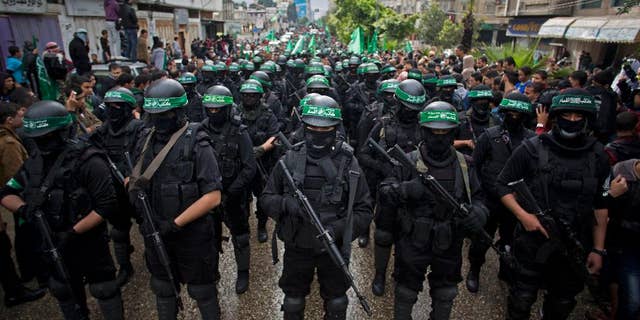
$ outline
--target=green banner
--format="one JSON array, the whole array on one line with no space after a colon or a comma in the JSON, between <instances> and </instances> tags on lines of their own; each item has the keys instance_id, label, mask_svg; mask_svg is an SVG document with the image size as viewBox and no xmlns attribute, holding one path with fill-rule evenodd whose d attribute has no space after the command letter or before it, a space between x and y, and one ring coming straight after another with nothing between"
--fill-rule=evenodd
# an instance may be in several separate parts
<instances>
[{"instance_id":1,"label":"green banner","mask_svg":"<svg viewBox=\"0 0 640 320\"><path fill-rule=\"evenodd\" d=\"M359 54L363 54L365 45L364 40L364 33L362 28L358 27L353 31L351 35L351 39L348 45L348 51L352 53Z\"/></svg>"}]
</instances>

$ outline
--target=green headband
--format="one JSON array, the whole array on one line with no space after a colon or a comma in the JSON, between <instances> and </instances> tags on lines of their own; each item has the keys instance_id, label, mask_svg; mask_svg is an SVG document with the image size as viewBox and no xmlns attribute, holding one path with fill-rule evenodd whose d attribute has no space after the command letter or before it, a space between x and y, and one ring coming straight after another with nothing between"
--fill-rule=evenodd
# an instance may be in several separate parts
<instances>
[{"instance_id":1,"label":"green headband","mask_svg":"<svg viewBox=\"0 0 640 320\"><path fill-rule=\"evenodd\" d=\"M331 86L329 84L329 82L325 77L317 76L318 77L314 76L315 77L311 77L306 81L306 85L309 86L310 84L317 83L321 83L327 86Z\"/></svg>"},{"instance_id":2,"label":"green headband","mask_svg":"<svg viewBox=\"0 0 640 320\"><path fill-rule=\"evenodd\" d=\"M53 128L61 128L67 126L73 122L73 118L71 114L67 114L66 116L53 117L39 118L35 119L23 118L23 124L24 130L28 133L44 129Z\"/></svg>"},{"instance_id":3,"label":"green headband","mask_svg":"<svg viewBox=\"0 0 640 320\"><path fill-rule=\"evenodd\" d=\"M410 79L421 80L422 78L422 74L418 72L413 71L409 71L408 74L408 78Z\"/></svg>"},{"instance_id":4,"label":"green headband","mask_svg":"<svg viewBox=\"0 0 640 320\"><path fill-rule=\"evenodd\" d=\"M237 65L230 65L229 67L229 71L236 72L234 71L239 71L239 66Z\"/></svg>"},{"instance_id":5,"label":"green headband","mask_svg":"<svg viewBox=\"0 0 640 320\"><path fill-rule=\"evenodd\" d=\"M424 94L419 96L413 96L405 92L398 86L395 91L395 94L398 99L405 102L415 104L420 104L425 102L426 101L426 97Z\"/></svg>"},{"instance_id":6,"label":"green headband","mask_svg":"<svg viewBox=\"0 0 640 320\"><path fill-rule=\"evenodd\" d=\"M504 98L501 102L499 106L501 108L505 108L510 109L515 111L526 112L531 112L531 103L518 100L515 100Z\"/></svg>"},{"instance_id":7,"label":"green headband","mask_svg":"<svg viewBox=\"0 0 640 320\"><path fill-rule=\"evenodd\" d=\"M379 72L379 71L378 67L374 64L369 64L371 65L367 65L363 68L363 72L367 73L368 72Z\"/></svg>"},{"instance_id":8,"label":"green headband","mask_svg":"<svg viewBox=\"0 0 640 320\"><path fill-rule=\"evenodd\" d=\"M182 84L189 83L193 83L197 82L197 80L195 76L182 76L178 78L178 82Z\"/></svg>"},{"instance_id":9,"label":"green headband","mask_svg":"<svg viewBox=\"0 0 640 320\"><path fill-rule=\"evenodd\" d=\"M381 73L387 73L396 72L396 68L392 66L388 66L384 68L381 71Z\"/></svg>"},{"instance_id":10,"label":"green headband","mask_svg":"<svg viewBox=\"0 0 640 320\"><path fill-rule=\"evenodd\" d=\"M438 82L438 78L436 77L433 77L429 78L423 78L422 81L423 84L437 84Z\"/></svg>"},{"instance_id":11,"label":"green headband","mask_svg":"<svg viewBox=\"0 0 640 320\"><path fill-rule=\"evenodd\" d=\"M159 110L163 109L168 110L175 108L181 107L187 104L188 101L186 93L179 97L161 98L155 98L145 97L144 102L143 109L147 110L148 109L155 109Z\"/></svg>"},{"instance_id":12,"label":"green headband","mask_svg":"<svg viewBox=\"0 0 640 320\"><path fill-rule=\"evenodd\" d=\"M342 120L341 110L337 108L333 108L321 106L311 105L306 104L306 100L305 103L302 107L302 116L313 116L325 118L335 119Z\"/></svg>"},{"instance_id":13,"label":"green headband","mask_svg":"<svg viewBox=\"0 0 640 320\"><path fill-rule=\"evenodd\" d=\"M438 79L437 81L437 85L438 87L445 86L457 85L455 78L449 78L445 79Z\"/></svg>"},{"instance_id":14,"label":"green headband","mask_svg":"<svg viewBox=\"0 0 640 320\"><path fill-rule=\"evenodd\" d=\"M459 125L459 120L458 115L456 112L444 110L432 110L420 112L419 121L420 124L439 121L446 121L454 123Z\"/></svg>"},{"instance_id":15,"label":"green headband","mask_svg":"<svg viewBox=\"0 0 640 320\"><path fill-rule=\"evenodd\" d=\"M493 98L493 92L489 90L470 90L468 93L468 97L471 98Z\"/></svg>"},{"instance_id":16,"label":"green headband","mask_svg":"<svg viewBox=\"0 0 640 320\"><path fill-rule=\"evenodd\" d=\"M270 87L271 85L271 81L260 79L259 77L252 75L251 74L250 79L257 81L264 86L266 86Z\"/></svg>"},{"instance_id":17,"label":"green headband","mask_svg":"<svg viewBox=\"0 0 640 320\"><path fill-rule=\"evenodd\" d=\"M202 65L201 71L209 71L213 72L217 71L217 68L211 65L204 65L203 67Z\"/></svg>"},{"instance_id":18,"label":"green headband","mask_svg":"<svg viewBox=\"0 0 640 320\"><path fill-rule=\"evenodd\" d=\"M112 98L124 100L124 101L134 105L136 104L136 101L134 97L128 94L122 92L116 91L108 91L105 95L105 100L108 98Z\"/></svg>"},{"instance_id":19,"label":"green headband","mask_svg":"<svg viewBox=\"0 0 640 320\"><path fill-rule=\"evenodd\" d=\"M325 72L325 71L324 67L316 66L308 66L310 67L306 67L305 70L306 73L313 73L324 74Z\"/></svg>"},{"instance_id":20,"label":"green headband","mask_svg":"<svg viewBox=\"0 0 640 320\"><path fill-rule=\"evenodd\" d=\"M203 104L217 104L224 105L233 104L234 102L233 97L229 96L215 95L204 95L202 99Z\"/></svg>"},{"instance_id":21,"label":"green headband","mask_svg":"<svg viewBox=\"0 0 640 320\"><path fill-rule=\"evenodd\" d=\"M241 85L240 92L242 92L245 90L254 90L259 92L257 93L264 93L264 90L262 86L254 83L244 83Z\"/></svg>"},{"instance_id":22,"label":"green headband","mask_svg":"<svg viewBox=\"0 0 640 320\"><path fill-rule=\"evenodd\" d=\"M552 107L571 107L586 108L591 109L595 108L595 103L593 98L589 96L583 95L558 95L552 99Z\"/></svg>"},{"instance_id":23,"label":"green headband","mask_svg":"<svg viewBox=\"0 0 640 320\"><path fill-rule=\"evenodd\" d=\"M378 93L380 93L386 90L390 89L396 90L399 84L398 82L383 82L378 89Z\"/></svg>"}]
</instances>

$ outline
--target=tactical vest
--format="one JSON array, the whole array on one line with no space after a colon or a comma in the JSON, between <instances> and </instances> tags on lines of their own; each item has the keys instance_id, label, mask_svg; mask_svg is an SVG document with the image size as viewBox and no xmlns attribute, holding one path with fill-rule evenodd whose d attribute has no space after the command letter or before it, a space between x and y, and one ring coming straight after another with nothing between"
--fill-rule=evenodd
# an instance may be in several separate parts
<instances>
[{"instance_id":1,"label":"tactical vest","mask_svg":"<svg viewBox=\"0 0 640 320\"><path fill-rule=\"evenodd\" d=\"M101 126L97 128L95 134L100 141L98 147L102 148L113 162L115 163L117 168L123 175L128 176L131 171L124 156L124 151L132 152L135 146L138 134L143 128L145 124L141 121L133 118L127 125L118 132L113 133L111 125Z\"/></svg>"},{"instance_id":2,"label":"tactical vest","mask_svg":"<svg viewBox=\"0 0 640 320\"><path fill-rule=\"evenodd\" d=\"M95 206L91 196L78 179L80 166L85 163L93 156L105 156L102 151L83 142L72 141L65 151L64 157L59 166L49 168L45 171L44 159L39 153L25 161L24 166L26 173L23 197L26 203L35 204L42 199L41 209L44 213L51 228L54 232L67 230L91 212ZM41 190L47 182L49 186L48 192L44 195ZM51 170L55 170L50 183L46 178Z\"/></svg>"},{"instance_id":3,"label":"tactical vest","mask_svg":"<svg viewBox=\"0 0 640 320\"><path fill-rule=\"evenodd\" d=\"M637 212L640 212L640 181L627 181L629 188L627 192L614 200L610 208L610 219L608 232L611 236L612 242L615 242L617 246L626 247L636 247L640 246L638 242L640 238L640 217Z\"/></svg>"},{"instance_id":4,"label":"tactical vest","mask_svg":"<svg viewBox=\"0 0 640 320\"><path fill-rule=\"evenodd\" d=\"M202 96L198 92L194 91L188 93L188 101L187 105L185 105L184 109L187 116L190 122L201 122L205 117L205 112L204 108L202 104Z\"/></svg>"},{"instance_id":5,"label":"tactical vest","mask_svg":"<svg viewBox=\"0 0 640 320\"><path fill-rule=\"evenodd\" d=\"M207 140L198 138L198 131L201 125L197 123L190 123L189 126L171 149L162 163L150 181L150 188L151 204L155 213L160 219L173 220L202 196L203 194L199 188L196 178L196 160L194 156L194 151L197 143L205 146L211 143ZM157 142L150 141L148 146L141 156L143 157L142 169L143 173L155 156L153 149L158 153L163 146L152 146ZM196 223L191 223L188 227L195 227Z\"/></svg>"},{"instance_id":6,"label":"tactical vest","mask_svg":"<svg viewBox=\"0 0 640 320\"><path fill-rule=\"evenodd\" d=\"M244 125L241 125L238 116L230 122L225 123L225 124L221 131L216 131L210 128L209 119L205 119L202 126L207 130L212 141L223 183L223 187L226 188L232 184L240 171L242 170L240 159L240 147L237 140L245 129Z\"/></svg>"},{"instance_id":7,"label":"tactical vest","mask_svg":"<svg viewBox=\"0 0 640 320\"><path fill-rule=\"evenodd\" d=\"M252 141L253 146L257 146L261 145L266 141L269 136L268 132L270 128L270 119L273 113L268 107L263 104L258 107L257 111L256 109L248 113L244 111L241 115L242 123L247 127L247 131Z\"/></svg>"},{"instance_id":8,"label":"tactical vest","mask_svg":"<svg viewBox=\"0 0 640 320\"><path fill-rule=\"evenodd\" d=\"M572 230L577 230L580 235L590 236L593 225L593 202L598 189L597 167L597 153L602 151L602 146L597 142L588 150L577 152L565 152L561 153L550 149L547 142L542 141L538 136L522 142L531 154L537 155L537 169L530 184L532 193L536 195L540 206L543 210L550 209L550 214L557 220L566 225L571 226ZM583 238L584 243L589 243L587 238Z\"/></svg>"},{"instance_id":9,"label":"tactical vest","mask_svg":"<svg viewBox=\"0 0 640 320\"><path fill-rule=\"evenodd\" d=\"M485 134L489 140L489 150L485 156L485 161L482 165L479 173L485 192L490 196L497 197L497 191L495 188L496 180L512 153L519 145L514 145L507 130L506 130L501 126L494 126L485 130ZM523 141L535 136L535 133L527 129L523 129Z\"/></svg>"},{"instance_id":10,"label":"tactical vest","mask_svg":"<svg viewBox=\"0 0 640 320\"><path fill-rule=\"evenodd\" d=\"M336 150L331 156L316 160L306 156L306 148L303 144L299 149L290 151L284 156L284 160L292 175L294 181L307 197L322 223L326 226L346 216L349 178L349 172L353 158L353 150L347 143L339 142L335 145ZM310 222L300 223L291 230L281 230L280 235L284 236L283 240L290 239L297 248L313 248L319 250L323 247L321 242L316 238L317 231ZM289 185L284 183L284 194L294 194Z\"/></svg>"},{"instance_id":11,"label":"tactical vest","mask_svg":"<svg viewBox=\"0 0 640 320\"><path fill-rule=\"evenodd\" d=\"M421 141L420 128L417 123L406 124L402 123L391 117L384 117L382 120L383 126L380 132L380 144L384 149L390 148L397 144L406 152L414 151L419 141Z\"/></svg>"}]
</instances>

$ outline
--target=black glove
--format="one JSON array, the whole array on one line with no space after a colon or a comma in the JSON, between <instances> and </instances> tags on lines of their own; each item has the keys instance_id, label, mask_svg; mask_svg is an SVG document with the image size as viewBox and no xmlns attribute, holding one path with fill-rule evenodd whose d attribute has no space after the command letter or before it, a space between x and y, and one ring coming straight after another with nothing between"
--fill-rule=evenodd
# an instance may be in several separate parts
<instances>
[{"instance_id":1,"label":"black glove","mask_svg":"<svg viewBox=\"0 0 640 320\"><path fill-rule=\"evenodd\" d=\"M300 200L293 196L289 195L284 195L282 198L282 212L283 214L292 216L299 215L302 209L301 210Z\"/></svg>"},{"instance_id":2,"label":"black glove","mask_svg":"<svg viewBox=\"0 0 640 320\"><path fill-rule=\"evenodd\" d=\"M346 218L335 221L327 226L327 229L330 234L336 242L337 243L341 242L343 237L346 225ZM354 239L350 239L351 242ZM355 233L352 235L356 235Z\"/></svg>"},{"instance_id":3,"label":"black glove","mask_svg":"<svg viewBox=\"0 0 640 320\"><path fill-rule=\"evenodd\" d=\"M28 222L32 222L34 218L33 212L30 212L28 205L25 204L21 206L15 211L16 216L23 219Z\"/></svg>"},{"instance_id":4,"label":"black glove","mask_svg":"<svg viewBox=\"0 0 640 320\"><path fill-rule=\"evenodd\" d=\"M478 234L483 231L488 217L488 210L484 205L480 204L475 204L471 206L469 211L469 215L458 220L458 226L468 235Z\"/></svg>"},{"instance_id":5,"label":"black glove","mask_svg":"<svg viewBox=\"0 0 640 320\"><path fill-rule=\"evenodd\" d=\"M405 182L400 183L399 188L400 196L403 201L411 201L420 200L424 198L425 185L423 183L421 177L417 177Z\"/></svg>"},{"instance_id":6,"label":"black glove","mask_svg":"<svg viewBox=\"0 0 640 320\"><path fill-rule=\"evenodd\" d=\"M58 250L63 252L67 250L77 239L79 234L72 228L71 228L66 231L56 233L57 243L57 248Z\"/></svg>"},{"instance_id":7,"label":"black glove","mask_svg":"<svg viewBox=\"0 0 640 320\"><path fill-rule=\"evenodd\" d=\"M380 199L381 203L385 205L393 205L397 204L401 202L400 186L399 183L391 182L385 182L383 181L380 185L378 192Z\"/></svg>"},{"instance_id":8,"label":"black glove","mask_svg":"<svg viewBox=\"0 0 640 320\"><path fill-rule=\"evenodd\" d=\"M164 237L169 236L179 231L180 231L180 227L177 226L174 221L164 220L160 220L156 221L156 226L160 236Z\"/></svg>"}]
</instances>

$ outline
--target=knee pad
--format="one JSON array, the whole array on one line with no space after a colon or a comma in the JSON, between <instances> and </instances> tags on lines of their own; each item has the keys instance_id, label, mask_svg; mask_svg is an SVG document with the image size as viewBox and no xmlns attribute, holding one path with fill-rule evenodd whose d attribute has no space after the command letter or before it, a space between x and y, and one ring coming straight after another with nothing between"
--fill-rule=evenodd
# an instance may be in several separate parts
<instances>
[{"instance_id":1,"label":"knee pad","mask_svg":"<svg viewBox=\"0 0 640 320\"><path fill-rule=\"evenodd\" d=\"M215 299L217 296L217 287L213 284L200 284L202 285L189 284L187 286L187 290L190 297L197 301Z\"/></svg>"},{"instance_id":2,"label":"knee pad","mask_svg":"<svg viewBox=\"0 0 640 320\"><path fill-rule=\"evenodd\" d=\"M418 292L406 287L402 285L396 285L395 290L395 299L400 302L415 304L417 302L418 298Z\"/></svg>"},{"instance_id":3,"label":"knee pad","mask_svg":"<svg viewBox=\"0 0 640 320\"><path fill-rule=\"evenodd\" d=\"M250 235L248 234L242 234L240 235L234 236L232 240L237 247L240 248L244 248L250 245Z\"/></svg>"},{"instance_id":4,"label":"knee pad","mask_svg":"<svg viewBox=\"0 0 640 320\"><path fill-rule=\"evenodd\" d=\"M48 283L51 294L59 301L70 301L73 297L73 293L69 290L72 290L66 284L50 276Z\"/></svg>"},{"instance_id":5,"label":"knee pad","mask_svg":"<svg viewBox=\"0 0 640 320\"><path fill-rule=\"evenodd\" d=\"M152 291L156 296L161 297L174 297L175 295L175 291L174 293L173 287L169 281L157 279L156 277L152 276L150 280L150 284ZM179 286L178 289L179 291Z\"/></svg>"},{"instance_id":6,"label":"knee pad","mask_svg":"<svg viewBox=\"0 0 640 320\"><path fill-rule=\"evenodd\" d=\"M93 283L89 285L89 290L92 296L100 300L105 300L113 297L117 295L120 290L118 284L114 281L105 281L107 282Z\"/></svg>"},{"instance_id":7,"label":"knee pad","mask_svg":"<svg viewBox=\"0 0 640 320\"><path fill-rule=\"evenodd\" d=\"M348 306L348 299L346 295L344 295L339 297L328 300L325 303L327 312L330 313L335 313L342 312L346 311L346 310Z\"/></svg>"},{"instance_id":8,"label":"knee pad","mask_svg":"<svg viewBox=\"0 0 640 320\"><path fill-rule=\"evenodd\" d=\"M282 311L290 313L294 313L301 312L304 310L305 306L305 297L297 297L285 296L284 301L282 307Z\"/></svg>"},{"instance_id":9,"label":"knee pad","mask_svg":"<svg viewBox=\"0 0 640 320\"><path fill-rule=\"evenodd\" d=\"M392 245L393 243L393 234L390 232L384 230L376 229L374 233L374 240L376 245L387 247Z\"/></svg>"},{"instance_id":10,"label":"knee pad","mask_svg":"<svg viewBox=\"0 0 640 320\"><path fill-rule=\"evenodd\" d=\"M114 227L114 228L111 229L111 234L110 232L111 237L114 242L127 243L131 242L130 241L129 230L121 230Z\"/></svg>"},{"instance_id":11,"label":"knee pad","mask_svg":"<svg viewBox=\"0 0 640 320\"><path fill-rule=\"evenodd\" d=\"M434 288L430 290L431 297L433 300L450 301L454 300L458 293L458 291L457 287L453 286L446 286L448 287Z\"/></svg>"}]
</instances>

